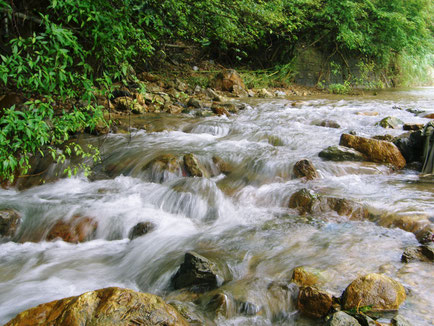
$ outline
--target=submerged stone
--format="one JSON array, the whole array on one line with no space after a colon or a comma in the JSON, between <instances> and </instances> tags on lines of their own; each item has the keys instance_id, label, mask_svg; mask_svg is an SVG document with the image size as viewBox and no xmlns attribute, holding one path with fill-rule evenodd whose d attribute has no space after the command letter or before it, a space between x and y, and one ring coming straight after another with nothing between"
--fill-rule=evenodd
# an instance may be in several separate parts
<instances>
[{"instance_id":1,"label":"submerged stone","mask_svg":"<svg viewBox=\"0 0 434 326\"><path fill-rule=\"evenodd\" d=\"M44 325L69 326L96 325L113 325L126 326L135 325L152 326L156 325L175 326L186 326L190 324L180 315L176 309L164 302L162 298L151 294L137 292L133 290L111 287L85 293L81 295L58 300L43 304L25 311L19 314L5 325L10 326Z\"/></svg>"},{"instance_id":2,"label":"submerged stone","mask_svg":"<svg viewBox=\"0 0 434 326\"><path fill-rule=\"evenodd\" d=\"M130 231L128 236L130 240L132 240L138 237L145 235L155 229L155 225L153 223L149 222L141 222L137 224L136 224Z\"/></svg>"},{"instance_id":3,"label":"submerged stone","mask_svg":"<svg viewBox=\"0 0 434 326\"><path fill-rule=\"evenodd\" d=\"M432 244L425 244L427 245L423 245L416 247L412 247L406 248L403 254L402 253L401 261L405 263L411 262L412 261L416 261L433 262L434 260L434 245Z\"/></svg>"},{"instance_id":4,"label":"submerged stone","mask_svg":"<svg viewBox=\"0 0 434 326\"><path fill-rule=\"evenodd\" d=\"M62 239L63 241L73 243L84 242L92 239L99 223L90 217L85 217L78 215L74 215L70 220L66 221L59 221L51 228L46 237L47 241L52 241L58 238Z\"/></svg>"},{"instance_id":5,"label":"submerged stone","mask_svg":"<svg viewBox=\"0 0 434 326\"><path fill-rule=\"evenodd\" d=\"M21 216L15 210L9 209L5 209L7 210L1 210L0 213L0 236L7 237L13 237L15 234L21 222Z\"/></svg>"}]
</instances>

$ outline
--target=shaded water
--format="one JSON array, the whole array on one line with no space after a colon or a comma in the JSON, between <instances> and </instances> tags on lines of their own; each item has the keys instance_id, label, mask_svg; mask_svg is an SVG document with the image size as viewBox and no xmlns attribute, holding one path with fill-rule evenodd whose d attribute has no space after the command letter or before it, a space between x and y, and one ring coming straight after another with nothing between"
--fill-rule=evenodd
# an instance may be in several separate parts
<instances>
[{"instance_id":1,"label":"shaded water","mask_svg":"<svg viewBox=\"0 0 434 326\"><path fill-rule=\"evenodd\" d=\"M98 168L99 179L92 182L83 176L35 187L25 191L0 190L0 208L14 208L22 214L23 221L14 242L1 242L0 247L0 323L4 323L20 311L41 303L109 286L125 287L158 294L169 299L180 299L170 290L170 280L182 261L185 251L194 250L206 256L227 263L233 279L223 286L223 291L264 311L256 317L242 312L214 321L219 325L313 325L317 322L302 318L296 313L292 288L283 303L278 295L270 300L269 285L289 280L293 268L301 265L310 266L323 271L326 289L337 297L357 275L373 272L383 272L403 283L409 295L399 311L416 325L434 325L434 266L430 263L400 263L400 257L405 247L418 244L413 234L397 229L387 229L369 221L350 221L345 217L329 213L322 216L301 216L287 207L291 194L304 187L327 195L355 200L378 212L434 215L434 188L432 183L420 181L417 172L409 170L393 172L386 166L372 163L323 161L317 156L320 151L330 145L337 145L342 133L352 131L363 137L389 133L396 136L404 132L398 129L384 129L374 124L384 117L395 116L408 123L427 123L422 116L433 111L434 88L404 91L383 92L376 96L352 97L330 96L300 99L292 106L293 100L256 100L249 103L250 107L231 117L192 118L187 116L143 119L143 124L151 123L169 131L153 132L133 131L131 135L110 135L97 141L102 144L103 164ZM183 176L182 171L160 174L148 168L147 164L157 156L168 153L178 155L193 152L208 170L217 172L211 157L217 155L233 166L233 172L226 176L222 174L206 178L190 178ZM95 240L79 244L70 244L59 240L54 242L21 242L46 235L49 228L58 220L65 220L77 214L93 217L99 222ZM303 158L311 159L321 177L312 181L296 180L292 173L293 164ZM157 226L153 232L130 241L127 234L136 223L151 221ZM316 126L323 119L334 120L341 125L339 129ZM379 116L368 116L357 113L377 111ZM422 110L418 116L404 109ZM202 307L198 304L192 307L200 312Z\"/></svg>"}]
</instances>

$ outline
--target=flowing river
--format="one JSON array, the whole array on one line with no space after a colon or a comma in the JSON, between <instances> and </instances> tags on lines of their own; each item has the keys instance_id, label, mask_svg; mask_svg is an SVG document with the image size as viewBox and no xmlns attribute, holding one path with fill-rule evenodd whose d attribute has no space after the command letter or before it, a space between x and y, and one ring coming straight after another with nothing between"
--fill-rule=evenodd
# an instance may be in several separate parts
<instances>
[{"instance_id":1,"label":"flowing river","mask_svg":"<svg viewBox=\"0 0 434 326\"><path fill-rule=\"evenodd\" d=\"M385 129L374 124L386 116L394 116L407 123L428 123L423 115L433 112L434 88L422 88L411 90L385 91L378 94L352 97L326 95L289 99L249 100L247 108L230 117L150 116L140 123L154 125L155 132L133 130L130 135L112 134L91 140L101 147L103 161L93 182L82 176L65 179L24 190L0 190L0 209L13 208L22 215L23 220L14 241L0 241L0 324L7 322L19 312L42 303L110 286L117 286L160 295L167 300L190 301L171 290L170 281L182 262L186 251L193 250L205 256L227 264L232 280L223 285L224 291L249 303L250 307L227 318L214 318L216 325L314 325L322 323L302 317L297 313L290 285L285 300L270 299L268 283L288 281L295 267L303 265L321 270L326 281L324 287L338 297L349 283L360 275L373 272L385 274L401 282L406 287L407 297L399 312L415 325L434 325L434 268L432 263L421 262L401 263L401 254L406 247L418 244L414 234L397 228L384 228L378 220L352 221L333 212L302 216L288 206L290 195L304 187L324 195L354 200L379 214L424 214L434 218L434 188L432 179L421 179L416 171L408 169L395 172L385 165L363 162L334 162L322 160L317 154L326 147L338 144L341 134L353 131L358 135L368 137L387 134L397 136L403 133L402 129ZM186 177L178 173L156 173L145 166L161 154L183 155L192 152L209 171L216 170L212 158L217 155L232 166L233 171L227 175L214 173L211 177ZM93 240L77 244L67 243L61 240L32 242L26 240L43 239L51 225L76 215L90 216L99 223ZM309 181L294 177L292 170L295 163L304 158L311 160L318 171L319 178ZM139 222L151 222L156 226L152 232L132 240L128 239L129 231ZM323 120L335 120L341 128L320 127L315 124ZM200 313L204 307L190 303L190 307Z\"/></svg>"}]
</instances>

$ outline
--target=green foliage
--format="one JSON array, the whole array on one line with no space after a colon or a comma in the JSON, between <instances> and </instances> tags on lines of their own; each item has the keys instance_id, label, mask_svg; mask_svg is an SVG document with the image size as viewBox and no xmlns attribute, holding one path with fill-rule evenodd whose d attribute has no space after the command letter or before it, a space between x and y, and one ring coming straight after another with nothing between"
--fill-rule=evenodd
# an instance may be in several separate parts
<instances>
[{"instance_id":1,"label":"green foliage","mask_svg":"<svg viewBox=\"0 0 434 326\"><path fill-rule=\"evenodd\" d=\"M329 92L333 94L347 94L351 93L352 89L351 84L349 81L345 81L344 83L340 83L330 84L328 87Z\"/></svg>"}]
</instances>

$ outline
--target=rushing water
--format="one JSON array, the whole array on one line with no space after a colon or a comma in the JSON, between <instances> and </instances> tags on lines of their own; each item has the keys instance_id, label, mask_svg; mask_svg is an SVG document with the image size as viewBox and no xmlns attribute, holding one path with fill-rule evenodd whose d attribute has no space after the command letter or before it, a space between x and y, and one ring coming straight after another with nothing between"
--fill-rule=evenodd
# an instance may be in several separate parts
<instances>
[{"instance_id":1,"label":"rushing water","mask_svg":"<svg viewBox=\"0 0 434 326\"><path fill-rule=\"evenodd\" d=\"M397 129L384 129L374 124L384 117L394 116L408 123L427 123L423 113L433 112L434 88L416 90L384 92L376 96L352 97L327 96L292 100L254 100L247 109L230 117L193 118L189 116L145 119L143 123L159 124L168 131L155 132L133 131L131 135L111 135L101 137L103 160L100 170L110 172L93 182L82 176L50 183L23 191L0 190L0 208L13 208L21 213L23 220L15 242L0 242L0 323L4 323L21 311L38 304L108 286L118 286L161 295L169 299L177 296L170 292L170 280L182 261L185 251L192 250L228 264L233 280L224 285L225 292L263 309L265 313L254 316L240 313L228 319L220 318L214 321L219 325L315 325L314 321L307 320L297 314L290 293L286 303L268 298L266 284L288 280L294 267L304 265L322 270L326 280L324 287L338 297L348 284L359 275L372 272L383 272L403 283L409 295L399 311L416 325L434 325L434 268L432 263L401 263L400 258L405 247L418 244L413 234L397 229L387 229L369 221L355 221L330 213L323 216L300 216L288 207L290 195L303 187L331 196L355 200L378 212L434 215L433 183L420 181L417 172L410 170L391 172L387 166L372 163L324 161L317 156L320 151L330 145L338 145L341 133L353 131L362 136L385 134L399 135L404 131ZM209 170L216 170L211 157L217 155L232 165L234 171L226 177L222 174L207 178L189 178L176 173L157 175L145 167L156 156L168 153L179 155L194 153ZM94 241L77 244L55 241L24 242L37 236L42 237L57 220L66 219L77 214L94 217L99 223ZM303 158L311 159L321 177L311 181L295 179L292 173L294 163ZM128 233L135 224L148 220L157 226L151 233L133 240L128 240ZM316 122L326 119L337 121L341 127L337 129L315 126ZM423 114L416 115L404 109L420 109ZM361 115L357 113L376 111L378 116ZM192 305L199 312L201 307Z\"/></svg>"}]
</instances>

